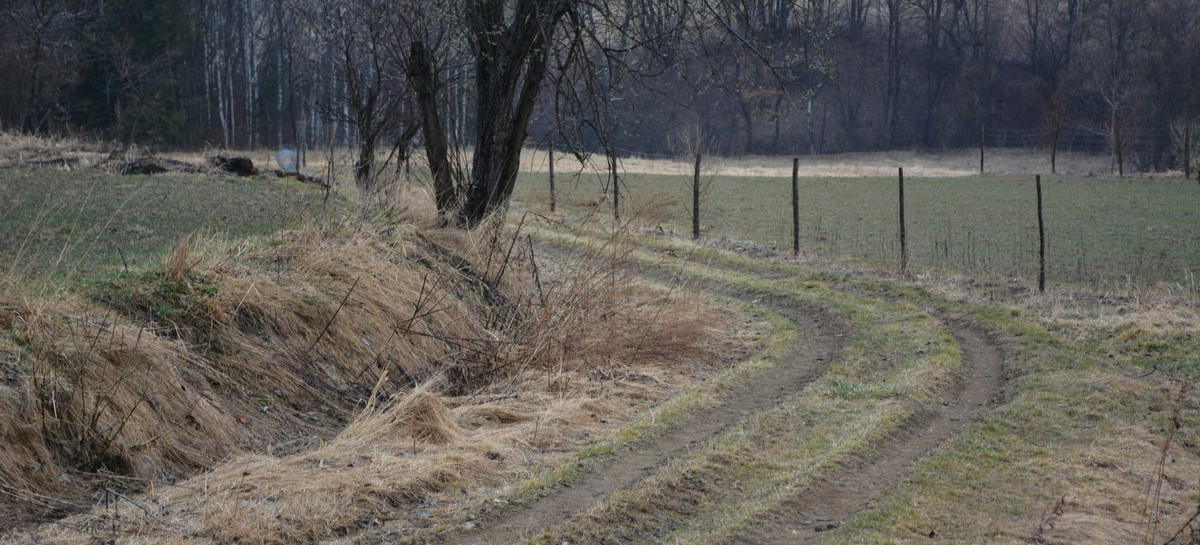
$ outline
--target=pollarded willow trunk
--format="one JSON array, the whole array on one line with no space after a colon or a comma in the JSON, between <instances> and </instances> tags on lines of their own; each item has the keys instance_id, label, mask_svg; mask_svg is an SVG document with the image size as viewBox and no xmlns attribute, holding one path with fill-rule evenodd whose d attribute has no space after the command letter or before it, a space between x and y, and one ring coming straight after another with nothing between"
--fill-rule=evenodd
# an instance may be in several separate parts
<instances>
[{"instance_id":1,"label":"pollarded willow trunk","mask_svg":"<svg viewBox=\"0 0 1200 545\"><path fill-rule=\"evenodd\" d=\"M476 148L472 163L471 182L458 218L460 226L475 227L490 213L506 204L512 195L519 167L520 155L527 133L528 123L547 68L547 56L543 34L531 52L521 54L527 55L526 62L510 62L497 79L490 71L481 71L477 84L477 101ZM510 71L523 69L524 73L523 81Z\"/></svg>"},{"instance_id":2,"label":"pollarded willow trunk","mask_svg":"<svg viewBox=\"0 0 1200 545\"><path fill-rule=\"evenodd\" d=\"M476 142L469 179L463 188L454 185L446 157L448 146L436 109L436 76L430 60L419 42L413 44L413 74L417 89L417 99L422 112L427 154L432 168L439 212L444 219L466 228L478 226L490 213L503 208L511 197L517 176L521 150L527 135L527 126L548 67L548 46L554 29L566 11L566 0L470 0L466 6L468 33L474 47L476 88Z\"/></svg>"},{"instance_id":3,"label":"pollarded willow trunk","mask_svg":"<svg viewBox=\"0 0 1200 545\"><path fill-rule=\"evenodd\" d=\"M435 203L440 216L445 219L453 209L456 201L455 186L449 161L448 144L438 108L436 94L439 84L431 56L423 42L417 41L410 45L411 60L410 75L413 82L418 106L420 111L422 132L425 136L425 149L433 180Z\"/></svg>"}]
</instances>

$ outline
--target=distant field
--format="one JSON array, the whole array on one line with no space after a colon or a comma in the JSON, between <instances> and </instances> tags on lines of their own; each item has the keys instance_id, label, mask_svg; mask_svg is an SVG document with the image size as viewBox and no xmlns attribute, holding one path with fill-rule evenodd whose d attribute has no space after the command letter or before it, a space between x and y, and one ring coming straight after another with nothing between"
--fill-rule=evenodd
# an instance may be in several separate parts
<instances>
[{"instance_id":1,"label":"distant field","mask_svg":"<svg viewBox=\"0 0 1200 545\"><path fill-rule=\"evenodd\" d=\"M24 278L70 274L95 275L113 271L127 263L131 268L154 258L186 234L204 230L238 235L263 234L292 225L320 211L320 192L312 186L270 178L226 179L195 175L118 176L91 169L68 172L52 169L0 168L0 273ZM1177 179L1124 179L1070 175L1044 177L1050 281L1104 287L1133 282L1175 281L1196 292L1200 287L1194 276L1200 269L1200 185ZM1036 278L1037 238L1033 176L1005 175L908 177L906 183L911 267L1032 279ZM802 251L889 266L898 262L897 191L894 176L801 177ZM701 217L705 237L746 239L788 250L791 243L790 178L771 175L744 176L748 165L705 170ZM691 176L674 174L688 165L652 160L648 167L625 175L622 205L626 218L685 235L691 232ZM560 211L578 215L596 207L601 218L611 215L611 205L601 193L602 179L593 172L580 175L560 167L558 178ZM515 199L524 206L543 210L547 204L546 175L533 152L518 182Z\"/></svg>"},{"instance_id":2,"label":"distant field","mask_svg":"<svg viewBox=\"0 0 1200 545\"><path fill-rule=\"evenodd\" d=\"M88 169L72 172L50 169L0 168L0 276L13 274L17 279L87 277L111 273L126 265L136 267L156 258L186 235L197 231L238 235L262 234L289 227L320 211L321 193L315 186L270 178L225 178L198 175L166 174L151 176L121 176Z\"/></svg>"},{"instance_id":3,"label":"distant field","mask_svg":"<svg viewBox=\"0 0 1200 545\"><path fill-rule=\"evenodd\" d=\"M1200 185L1178 179L1121 179L1105 177L1047 176L1043 178L1047 239L1048 281L1107 286L1129 282L1176 281L1195 291L1199 287L1194 275L1200 271ZM917 268L986 273L1008 277L1037 278L1037 224L1033 175L988 175L967 177L905 178L910 264ZM892 176L848 178L806 177L800 180L802 251L881 264L898 263L897 180ZM704 236L746 239L791 250L791 178L721 176L705 175L701 217ZM685 235L691 233L691 176L627 173L621 201L627 217ZM575 215L586 211L602 200L601 181L595 174L558 176L560 211ZM527 173L519 180L515 198L530 207L545 208L548 198L546 173ZM599 213L611 215L611 203L603 201Z\"/></svg>"}]
</instances>

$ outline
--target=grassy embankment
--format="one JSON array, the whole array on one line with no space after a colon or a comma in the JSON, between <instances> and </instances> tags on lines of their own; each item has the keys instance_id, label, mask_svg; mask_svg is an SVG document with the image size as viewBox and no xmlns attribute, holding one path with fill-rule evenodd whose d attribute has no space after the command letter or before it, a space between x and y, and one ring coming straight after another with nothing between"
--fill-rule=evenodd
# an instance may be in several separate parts
<instances>
[{"instance_id":1,"label":"grassy embankment","mask_svg":"<svg viewBox=\"0 0 1200 545\"><path fill-rule=\"evenodd\" d=\"M509 255L495 242L407 222L348 220L309 222L318 190L272 180L192 176L119 177L88 170L73 172L1 168L9 234L2 249L12 270L0 291L1 407L0 526L26 529L5 535L5 541L87 542L99 535L122 541L258 541L286 543L352 534L386 522L402 526L424 521L412 507L439 493L452 497L463 487L507 486L533 470L597 441L729 358L738 359L760 341L759 319L722 311L694 298L636 286L607 259L585 258L544 269L545 289L535 292L526 254Z\"/></svg>"}]
</instances>

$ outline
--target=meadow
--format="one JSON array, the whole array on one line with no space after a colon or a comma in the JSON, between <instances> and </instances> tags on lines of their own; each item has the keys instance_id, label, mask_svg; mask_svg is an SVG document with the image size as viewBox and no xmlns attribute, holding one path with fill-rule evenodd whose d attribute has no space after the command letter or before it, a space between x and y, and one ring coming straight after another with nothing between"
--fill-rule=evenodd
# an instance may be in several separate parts
<instances>
[{"instance_id":1,"label":"meadow","mask_svg":"<svg viewBox=\"0 0 1200 545\"><path fill-rule=\"evenodd\" d=\"M120 176L92 168L73 172L51 169L11 168L0 179L0 261L3 273L22 278L102 275L151 260L183 236L199 231L239 236L264 234L297 225L322 213L322 193L313 186L270 178L215 178L198 175ZM1048 282L1102 290L1165 282L1196 293L1200 256L1200 185L1175 178L1121 178L1075 173L1043 176ZM908 158L914 165L905 181L909 263L914 270L1037 282L1038 235L1033 175L1021 174L964 175L962 165ZM801 251L806 254L892 268L899 262L897 177L866 168L833 170L835 176L819 175L833 164L802 164L800 182ZM791 251L791 183L787 158L756 158L751 161L717 163L707 160L702 171L701 225L704 238L749 241L786 253ZM667 233L690 237L692 178L685 163L631 160L622 176L622 218ZM557 174L558 212L571 216L612 216L605 175L567 164ZM514 197L519 207L541 211L550 204L543 153L530 152L524 160ZM344 207L354 190L342 179L331 206ZM891 165L907 158L875 157L877 163ZM1079 158L1080 166L1096 167Z\"/></svg>"},{"instance_id":2,"label":"meadow","mask_svg":"<svg viewBox=\"0 0 1200 545\"><path fill-rule=\"evenodd\" d=\"M1048 279L1052 283L1083 285L1099 289L1152 282L1177 283L1194 292L1197 288L1195 274L1200 268L1200 189L1194 181L1076 175L1043 176ZM978 176L905 177L905 195L910 266L915 269L1036 280L1038 267L1038 239L1034 175L999 174ZM801 252L889 267L899 262L898 191L896 176L832 177L800 177ZM722 175L718 170L702 172L701 223L703 237L748 240L789 252L792 244L791 183L790 177ZM623 217L669 233L691 235L692 176L627 172L622 179ZM595 173L558 175L558 211L570 215L590 213L611 216L611 204L603 193L604 179ZM515 199L532 209L546 209L549 200L546 173L526 173L518 182Z\"/></svg>"},{"instance_id":3,"label":"meadow","mask_svg":"<svg viewBox=\"0 0 1200 545\"><path fill-rule=\"evenodd\" d=\"M71 172L55 169L8 168L0 171L0 273L19 279L42 279L91 278L145 265L149 261L155 260L185 237L197 232L238 236L260 235L291 227L320 214L324 196L317 186L265 177L246 178L218 177L195 174L164 174L152 176L122 176L94 168ZM333 206L341 206L341 199L333 198Z\"/></svg>"}]
</instances>

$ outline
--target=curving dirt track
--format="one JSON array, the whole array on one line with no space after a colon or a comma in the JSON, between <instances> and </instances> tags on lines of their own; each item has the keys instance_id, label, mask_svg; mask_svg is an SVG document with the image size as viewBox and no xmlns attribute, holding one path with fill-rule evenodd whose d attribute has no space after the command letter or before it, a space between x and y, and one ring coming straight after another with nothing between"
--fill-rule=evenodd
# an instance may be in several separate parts
<instances>
[{"instance_id":1,"label":"curving dirt track","mask_svg":"<svg viewBox=\"0 0 1200 545\"><path fill-rule=\"evenodd\" d=\"M918 414L897 431L874 445L867 455L848 465L844 470L800 491L757 522L753 530L730 542L749 544L800 544L813 542L821 537L821 532L835 528L844 520L871 507L885 492L899 482L906 468L935 450L978 415L1002 402L1005 383L1004 358L998 346L978 325L966 320L934 313L949 327L960 344L969 367L967 375L961 379L956 396L939 410Z\"/></svg>"},{"instance_id":2,"label":"curving dirt track","mask_svg":"<svg viewBox=\"0 0 1200 545\"><path fill-rule=\"evenodd\" d=\"M718 435L750 415L771 408L802 389L831 362L837 359L848 330L846 325L828 311L810 304L781 298L757 302L787 317L804 333L806 339L790 351L777 369L759 373L740 383L715 406L689 415L686 421L658 435L646 438L612 455L603 465L576 482L554 488L533 501L492 512L482 517L473 528L441 535L438 542L471 545L515 543L572 518L608 495L634 484L692 448ZM741 298L752 297L742 293Z\"/></svg>"},{"instance_id":3,"label":"curving dirt track","mask_svg":"<svg viewBox=\"0 0 1200 545\"><path fill-rule=\"evenodd\" d=\"M471 545L515 543L540 534L546 528L559 527L615 492L629 488L693 447L720 435L748 416L772 408L798 392L841 354L843 340L850 335L848 326L830 312L805 301L736 291L722 285L708 284L701 288L761 305L788 317L806 338L788 354L778 369L759 373L740 383L714 407L691 414L685 422L657 435L645 438L609 456L600 466L574 482L554 488L528 503L509 505L482 515L470 528L459 528L431 538L432 542ZM882 495L898 484L907 468L937 449L978 416L1002 402L1006 380L1003 353L998 344L983 327L965 318L925 309L944 323L961 345L968 368L947 404L917 414L842 469L803 489L754 522L752 530L731 540L735 543L808 543L816 540L848 518L871 507ZM661 273L649 272L649 276L663 277Z\"/></svg>"}]
</instances>

